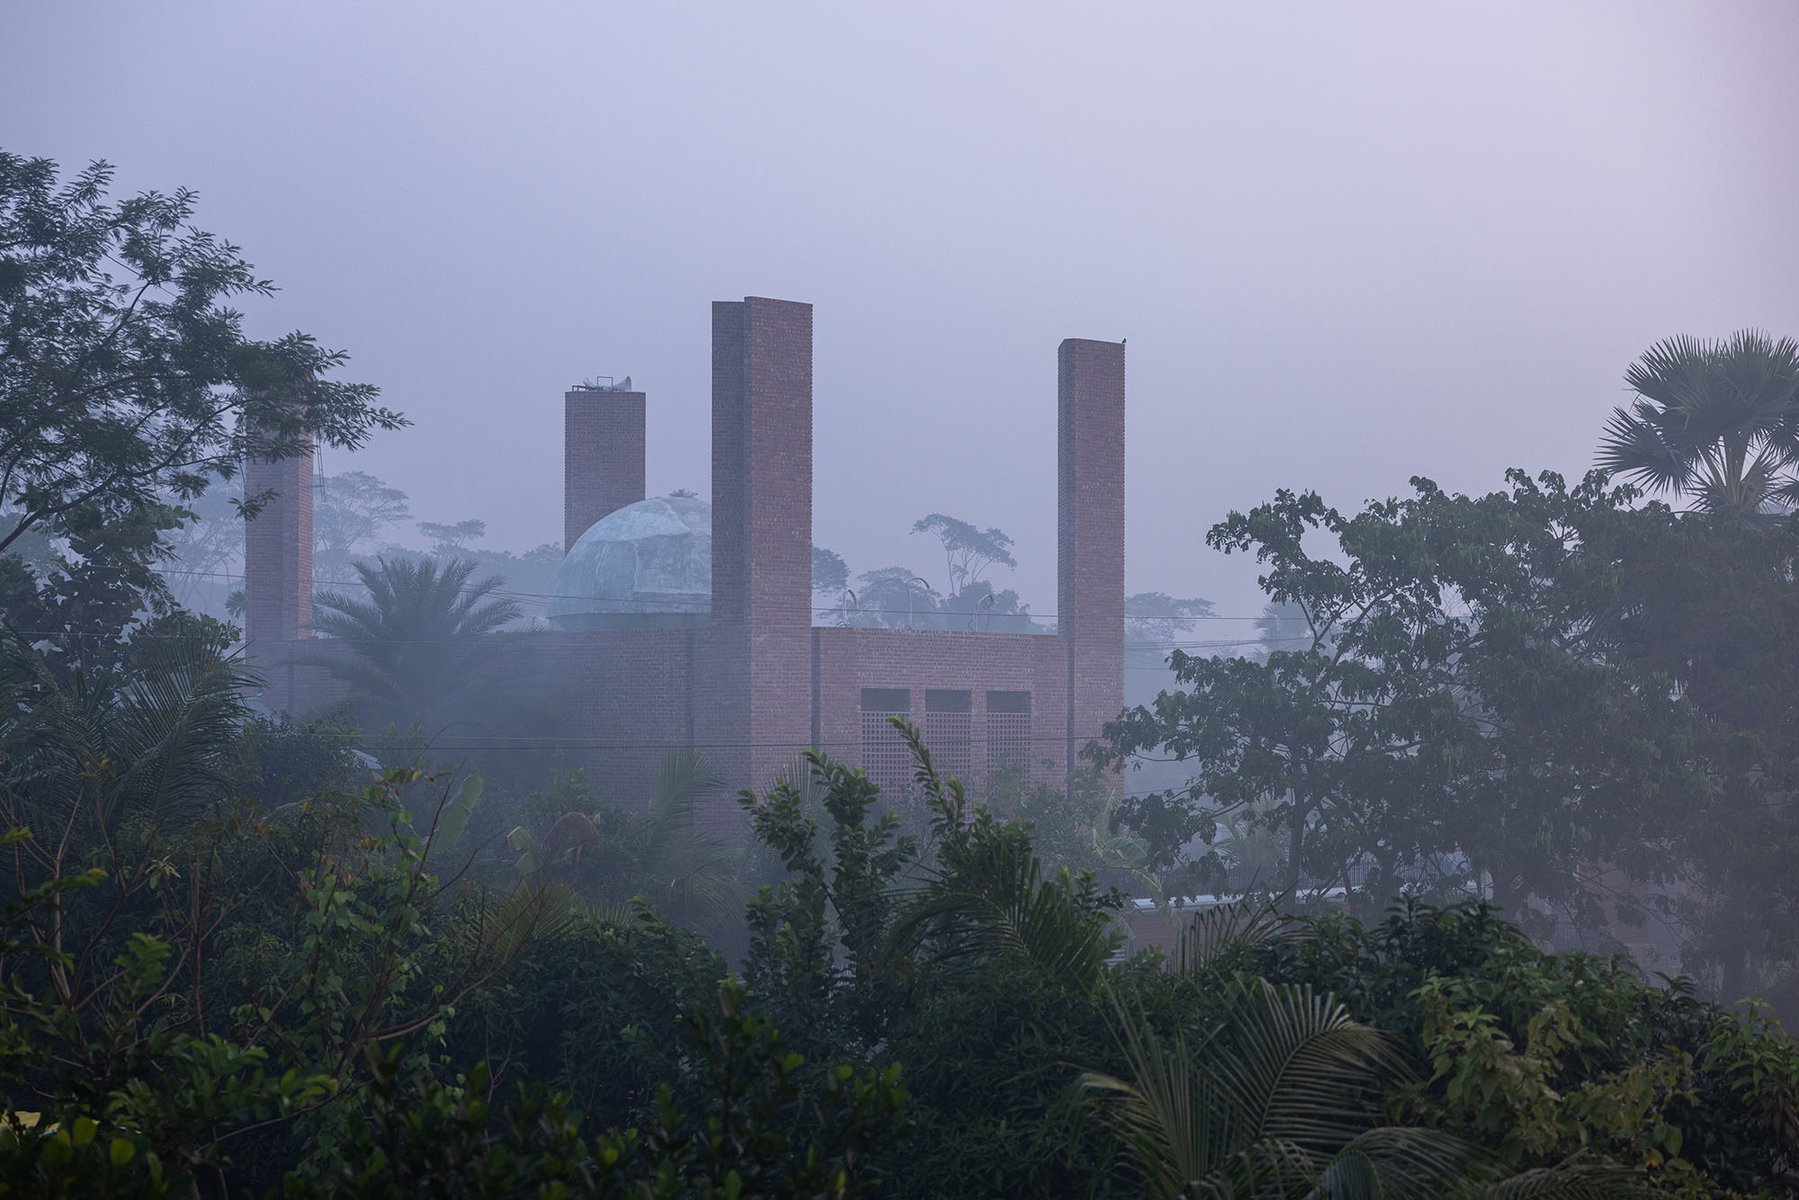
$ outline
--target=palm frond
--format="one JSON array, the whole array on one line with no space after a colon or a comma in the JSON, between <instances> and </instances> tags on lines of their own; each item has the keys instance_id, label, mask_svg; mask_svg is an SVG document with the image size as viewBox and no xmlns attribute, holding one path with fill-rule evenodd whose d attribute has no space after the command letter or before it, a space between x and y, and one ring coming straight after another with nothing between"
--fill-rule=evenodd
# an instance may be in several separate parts
<instances>
[{"instance_id":1,"label":"palm frond","mask_svg":"<svg viewBox=\"0 0 1799 1200\"><path fill-rule=\"evenodd\" d=\"M1645 1195L1648 1181L1643 1171L1614 1164L1573 1160L1550 1167L1532 1169L1517 1173L1495 1183L1478 1193L1485 1200L1624 1200Z\"/></svg>"},{"instance_id":2,"label":"palm frond","mask_svg":"<svg viewBox=\"0 0 1799 1200\"><path fill-rule=\"evenodd\" d=\"M1380 1115L1381 1086L1404 1068L1379 1032L1352 1020L1342 1006L1305 988L1275 988L1260 980L1242 980L1225 994L1225 1021L1207 1041L1192 1047L1178 1034L1164 1041L1144 1017L1114 996L1114 1033L1128 1068L1128 1079L1089 1071L1076 1086L1115 1138L1150 1197L1229 1196L1429 1197L1459 1194L1491 1178L1491 1161L1466 1143L1441 1131L1386 1125Z\"/></svg>"},{"instance_id":3,"label":"palm frond","mask_svg":"<svg viewBox=\"0 0 1799 1200\"><path fill-rule=\"evenodd\" d=\"M475 562L385 559L354 565L367 596L328 590L315 598L314 629L336 640L337 646L321 646L299 660L322 667L349 685L369 723L407 725L416 721L432 729L454 720L489 724L494 713L522 714L529 706L517 687L508 689L503 670L510 647L499 631L524 614L518 602L497 595L504 582L495 575L474 581Z\"/></svg>"},{"instance_id":4,"label":"palm frond","mask_svg":"<svg viewBox=\"0 0 1799 1200\"><path fill-rule=\"evenodd\" d=\"M1598 466L1650 488L1691 495L1701 509L1757 515L1789 482L1775 472L1799 461L1799 343L1746 329L1720 342L1682 336L1655 344L1627 369L1624 380L1638 398L1627 408L1616 409L1606 425L1597 456Z\"/></svg>"},{"instance_id":5,"label":"palm frond","mask_svg":"<svg viewBox=\"0 0 1799 1200\"><path fill-rule=\"evenodd\" d=\"M1196 975L1205 973L1230 954L1241 949L1286 939L1297 929L1297 923L1278 908L1278 901L1253 901L1246 899L1219 905L1197 913L1181 931L1176 952L1176 966L1183 974Z\"/></svg>"},{"instance_id":6,"label":"palm frond","mask_svg":"<svg viewBox=\"0 0 1799 1200\"><path fill-rule=\"evenodd\" d=\"M922 891L897 921L891 938L898 945L924 944L935 961L945 964L1014 955L1029 959L1045 971L1087 988L1099 981L1113 942L1104 920L1083 908L1060 881L1044 880L1042 864L1023 837L989 836L970 840L955 857L954 864Z\"/></svg>"},{"instance_id":7,"label":"palm frond","mask_svg":"<svg viewBox=\"0 0 1799 1200\"><path fill-rule=\"evenodd\" d=\"M1216 1069L1249 1136L1272 1137L1293 1142L1321 1152L1342 1145L1369 1127L1382 1082L1404 1074L1403 1062L1379 1030L1358 1023L1333 996L1315 994L1308 986L1275 986L1257 979L1234 984L1223 1041L1229 1051L1220 1055Z\"/></svg>"},{"instance_id":8,"label":"palm frond","mask_svg":"<svg viewBox=\"0 0 1799 1200\"><path fill-rule=\"evenodd\" d=\"M1158 1200L1189 1194L1189 1183L1216 1174L1231 1152L1228 1108L1214 1077L1199 1067L1184 1038L1177 1033L1165 1044L1140 1014L1128 1013L1118 1004L1115 1028L1129 1071L1129 1080L1098 1072L1083 1073L1076 1082L1077 1093L1091 1106L1122 1147L1129 1167L1141 1181L1148 1195Z\"/></svg>"},{"instance_id":9,"label":"palm frond","mask_svg":"<svg viewBox=\"0 0 1799 1200\"><path fill-rule=\"evenodd\" d=\"M742 889L732 866L732 853L723 841L698 829L696 818L700 804L720 791L724 781L706 757L696 750L677 750L665 754L657 768L648 807L643 815L637 876L653 883L652 900L672 915L707 922L727 916L742 901Z\"/></svg>"},{"instance_id":10,"label":"palm frond","mask_svg":"<svg viewBox=\"0 0 1799 1200\"><path fill-rule=\"evenodd\" d=\"M222 799L227 786L226 766L232 746L248 713L243 693L258 681L243 663L193 641L176 639L154 642L137 650L137 669L110 712L114 757L124 765L110 803L116 817L130 813L160 824L191 819L207 805Z\"/></svg>"}]
</instances>

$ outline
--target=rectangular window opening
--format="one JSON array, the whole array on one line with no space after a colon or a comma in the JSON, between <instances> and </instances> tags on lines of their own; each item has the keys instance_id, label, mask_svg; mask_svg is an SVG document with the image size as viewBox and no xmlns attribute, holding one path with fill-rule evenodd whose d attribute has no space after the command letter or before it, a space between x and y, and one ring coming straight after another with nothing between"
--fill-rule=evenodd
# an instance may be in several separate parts
<instances>
[{"instance_id":1,"label":"rectangular window opening","mask_svg":"<svg viewBox=\"0 0 1799 1200\"><path fill-rule=\"evenodd\" d=\"M989 772L1016 771L1028 774L1031 764L1031 693L1024 691L989 691L986 698L987 768Z\"/></svg>"},{"instance_id":2,"label":"rectangular window opening","mask_svg":"<svg viewBox=\"0 0 1799 1200\"><path fill-rule=\"evenodd\" d=\"M861 736L861 765L872 781L886 793L901 796L909 792L913 770L909 751L899 731L893 727L890 718L896 716L910 717L910 692L904 688L863 688L861 692L860 716Z\"/></svg>"},{"instance_id":3,"label":"rectangular window opening","mask_svg":"<svg viewBox=\"0 0 1799 1200\"><path fill-rule=\"evenodd\" d=\"M965 779L970 778L973 767L973 738L972 693L966 690L927 689L925 695L925 714L923 731L925 743L940 774Z\"/></svg>"}]
</instances>

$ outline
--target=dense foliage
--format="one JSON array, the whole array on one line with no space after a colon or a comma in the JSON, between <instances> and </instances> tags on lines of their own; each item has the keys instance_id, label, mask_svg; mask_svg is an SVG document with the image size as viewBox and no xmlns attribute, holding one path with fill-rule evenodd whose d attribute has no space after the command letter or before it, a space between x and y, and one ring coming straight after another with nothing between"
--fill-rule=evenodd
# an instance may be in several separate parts
<instances>
[{"instance_id":1,"label":"dense foliage","mask_svg":"<svg viewBox=\"0 0 1799 1200\"><path fill-rule=\"evenodd\" d=\"M129 622L141 609L166 610L166 588L151 567L166 547L161 535L193 517L185 506L217 482L235 477L246 457L284 458L318 442L353 449L375 432L405 424L398 414L375 405L375 388L329 378L347 357L299 331L270 341L248 337L234 302L273 293L234 246L192 225L196 196L185 190L108 200L113 169L99 162L59 182L55 162L0 152L0 554L29 549L38 569L0 568L0 608L16 629L94 639ZM58 652L80 659L80 645L66 642ZM251 511L268 498L249 496L243 501Z\"/></svg>"},{"instance_id":2,"label":"dense foliage","mask_svg":"<svg viewBox=\"0 0 1799 1200\"><path fill-rule=\"evenodd\" d=\"M1656 908L1690 931L1682 953L1731 999L1793 962L1794 582L1799 530L1767 504L1793 460L1791 347L1764 339L1659 348L1632 378L1642 398L1615 436L1688 430L1673 459L1613 464L1697 497L1683 515L1606 482L1513 475L1506 493L1451 497L1430 484L1349 517L1295 492L1217 525L1211 543L1266 563L1266 645L1240 659L1174 655L1175 688L1122 716L1102 760L1168 750L1191 781L1120 801L1100 764L1078 771L1065 792L1002 769L972 798L901 720L917 771L905 797L883 796L863 771L813 751L768 791L740 796L744 851L695 830L720 785L698 754L671 753L649 797L595 797L566 762L482 774L432 741L428 726L543 727L508 634L519 608L460 555L481 522L421 523L437 554L350 565L348 555L406 512L403 498L361 478L328 542L361 591L320 597L350 702L304 722L259 713L229 625L183 610L150 570L244 454L292 454L311 437L346 445L399 422L363 387L324 380L342 358L302 337L250 342L225 300L267 292L230 246L190 229L187 194L106 204L103 166L56 187L50 164L0 155L0 503L0 858L13 882L0 912L0 1196L917 1197L1747 1196L1799 1194L1799 1051L1763 1008L1720 1006L1685 978L1650 982L1626 958L1545 951L1548 924L1609 928ZM843 617L1030 617L980 576L1012 561L1008 536L936 513L917 523L944 548L948 599L902 568L869 574ZM1163 893L1179 878L1241 888L1245 866L1276 868L1277 899L1179 904ZM1168 639L1208 613L1205 601L1134 596L1140 634ZM841 587L848 567L823 552L817 577ZM1130 949L1165 920L1172 950ZM383 763L354 748L382 730Z\"/></svg>"},{"instance_id":3,"label":"dense foliage","mask_svg":"<svg viewBox=\"0 0 1799 1200\"><path fill-rule=\"evenodd\" d=\"M935 772L912 730L930 845L904 835L863 773L813 754L807 776L745 801L755 834L786 866L747 906L748 949L735 969L649 905L590 904L540 867L499 883L478 883L480 853L464 847L480 784L390 772L356 793L329 792L267 808L231 796L232 733L159 741L151 775L190 781L185 823L98 806L55 827L35 799L53 738L25 719L16 692L7 711L6 850L24 889L6 912L0 1004L0 1186L18 1195L199 1194L588 1195L1174 1195L1200 1177L1236 1194L1486 1194L1490 1187L1596 1189L1582 1194L1698 1195L1785 1187L1799 1143L1799 1053L1768 1021L1646 983L1617 961L1547 954L1485 906L1406 907L1369 926L1343 915L1297 920L1238 905L1189 918L1179 954L1120 956L1119 897L1086 875L1047 871L1025 826L992 817ZM265 727L256 734L264 761L274 743L309 731Z\"/></svg>"},{"instance_id":4,"label":"dense foliage","mask_svg":"<svg viewBox=\"0 0 1799 1200\"><path fill-rule=\"evenodd\" d=\"M1508 490L1469 498L1414 480L1414 495L1342 515L1313 493L1289 493L1213 527L1209 540L1225 552L1253 552L1265 566L1263 583L1287 632L1260 657L1171 656L1178 684L1114 723L1108 762L1146 751L1178 760L1184 782L1133 794L1122 812L1162 868L1189 859L1184 875L1197 890L1248 886L1256 862L1273 890L1348 888L1348 903L1369 916L1400 894L1451 900L1481 894L1538 934L1650 942L1657 927L1676 931L1671 950L1728 999L1768 989L1789 996L1794 878L1786 852L1799 828L1793 776L1794 568L1799 562L1799 524L1644 504L1597 473L1571 487L1550 473L1533 480L1514 471Z\"/></svg>"}]
</instances>

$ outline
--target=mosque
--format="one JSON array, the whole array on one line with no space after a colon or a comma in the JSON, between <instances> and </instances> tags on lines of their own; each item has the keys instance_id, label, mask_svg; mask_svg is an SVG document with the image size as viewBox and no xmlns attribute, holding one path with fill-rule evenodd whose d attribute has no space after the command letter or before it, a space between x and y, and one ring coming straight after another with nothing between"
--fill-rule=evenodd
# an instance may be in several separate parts
<instances>
[{"instance_id":1,"label":"mosque","mask_svg":"<svg viewBox=\"0 0 1799 1200\"><path fill-rule=\"evenodd\" d=\"M1055 634L818 627L812 621L812 307L805 303L754 297L712 305L712 503L687 495L645 497L646 394L623 386L578 386L564 395L564 560L545 614L550 628L519 639L520 649L568 697L561 743L584 765L599 796L623 804L647 797L657 763L670 748L702 749L731 787L763 786L808 746L861 765L884 787L904 786L911 768L889 717L901 713L920 725L940 767L971 780L1006 762L1058 782L1083 747L1123 707L1124 344L1069 338L1058 348L1058 589ZM342 696L342 686L325 669L302 661L329 651L311 632L312 461L305 456L248 466L246 488L276 496L246 528L246 654L267 680L270 706L302 715ZM735 803L727 800L705 822L725 829L737 819Z\"/></svg>"}]
</instances>

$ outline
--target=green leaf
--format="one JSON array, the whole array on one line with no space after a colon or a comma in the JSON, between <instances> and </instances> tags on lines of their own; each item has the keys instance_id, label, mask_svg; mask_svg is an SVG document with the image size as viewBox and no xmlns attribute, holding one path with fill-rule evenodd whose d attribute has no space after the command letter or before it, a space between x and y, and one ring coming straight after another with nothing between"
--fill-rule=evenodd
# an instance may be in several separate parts
<instances>
[{"instance_id":1,"label":"green leaf","mask_svg":"<svg viewBox=\"0 0 1799 1200\"><path fill-rule=\"evenodd\" d=\"M444 807L433 840L433 848L445 851L453 849L462 837L474 809L480 800L483 788L482 778L478 775L471 775L462 784L455 795Z\"/></svg>"}]
</instances>

